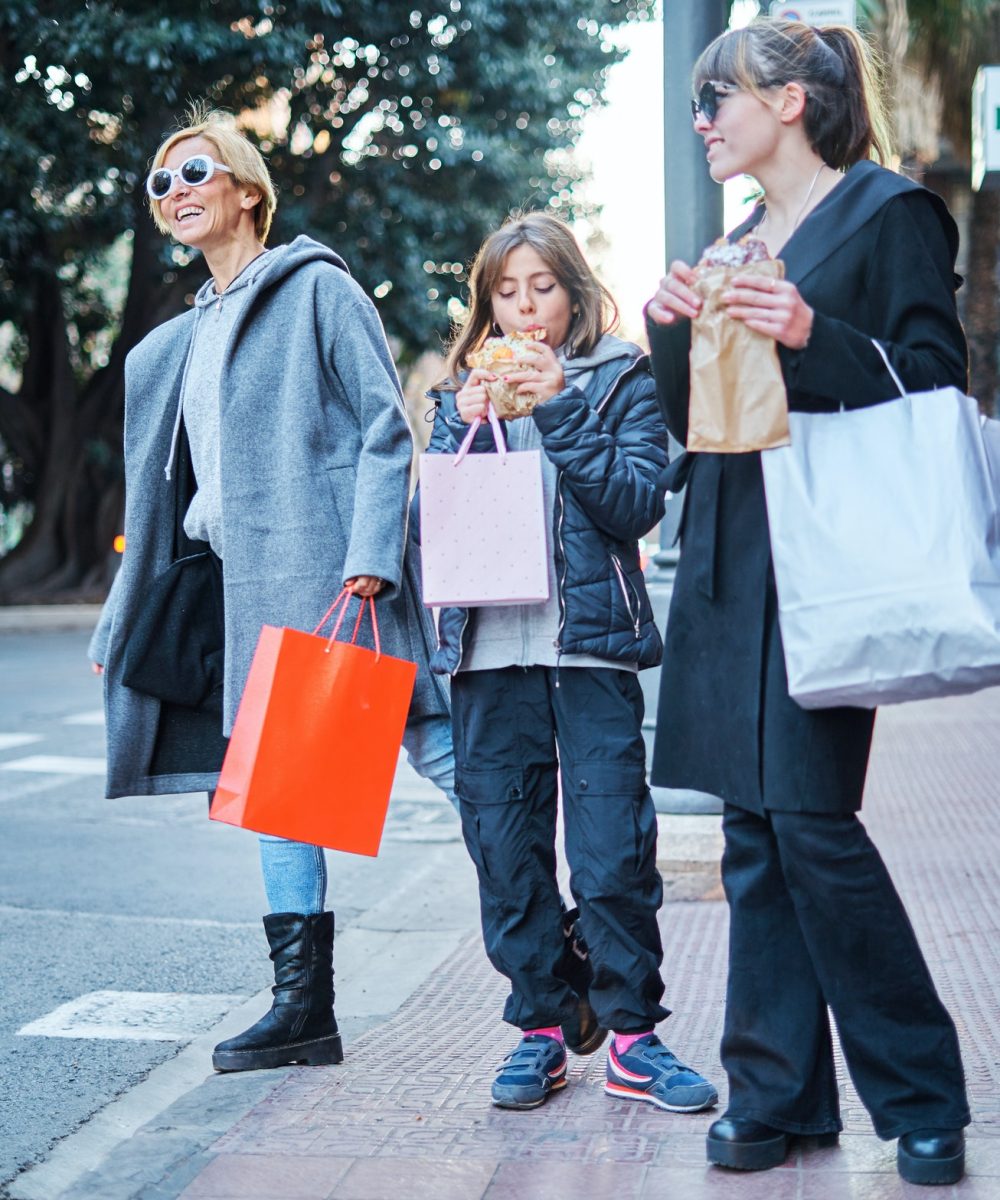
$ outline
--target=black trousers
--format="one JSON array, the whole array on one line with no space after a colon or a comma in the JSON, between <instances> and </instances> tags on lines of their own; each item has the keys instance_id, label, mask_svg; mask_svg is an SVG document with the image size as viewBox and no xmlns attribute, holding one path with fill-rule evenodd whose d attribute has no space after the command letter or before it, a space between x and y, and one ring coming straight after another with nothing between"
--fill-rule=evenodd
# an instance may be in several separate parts
<instances>
[{"instance_id":1,"label":"black trousers","mask_svg":"<svg viewBox=\"0 0 1000 1200\"><path fill-rule=\"evenodd\" d=\"M957 1129L970 1122L956 1028L938 996L906 912L878 852L857 816L768 811L762 816L728 805L724 817L723 880L730 909L730 957L722 1058L730 1083L728 1114L753 1118L790 1133L837 1132L841 1127L828 1013L832 1011L851 1078L880 1138L890 1139L921 1128Z\"/></svg>"},{"instance_id":2,"label":"black trousers","mask_svg":"<svg viewBox=\"0 0 1000 1200\"><path fill-rule=\"evenodd\" d=\"M456 762L456 783L465 841L478 872L484 944L491 962L512 984L503 1019L522 1030L559 1024L575 1010L575 994L559 973L564 944L555 850L558 784L560 774L571 887L595 973L588 995L603 1026L621 1032L644 1032L670 1013L658 1003L664 990L659 971L663 951L656 918L662 899L662 882L655 865L656 819L645 776L645 750L641 732L643 701L636 675L617 669L532 667L464 672L452 678L452 717Z\"/></svg>"}]
</instances>

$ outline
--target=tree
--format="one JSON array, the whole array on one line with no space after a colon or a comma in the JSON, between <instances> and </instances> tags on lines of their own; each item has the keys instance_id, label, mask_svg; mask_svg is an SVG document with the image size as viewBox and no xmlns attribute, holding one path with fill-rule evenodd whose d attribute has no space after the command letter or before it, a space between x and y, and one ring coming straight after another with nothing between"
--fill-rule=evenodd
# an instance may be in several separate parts
<instances>
[{"instance_id":1,"label":"tree","mask_svg":"<svg viewBox=\"0 0 1000 1200\"><path fill-rule=\"evenodd\" d=\"M21 543L0 562L0 601L85 588L99 581L121 507L122 367L126 353L150 328L182 308L204 273L192 255L160 238L144 210L143 181L149 156L190 98L203 98L243 115L270 161L281 196L274 240L309 232L341 249L363 286L373 294L404 360L446 333L468 260L488 228L517 204L575 210L574 173L562 152L572 145L588 107L599 103L606 69L619 57L606 38L610 24L647 15L652 0L552 0L540 7L523 0L382 0L343 8L334 0L283 4L260 0L178 0L160 17L139 0L9 0L0 14L0 163L7 186L0 216L0 327L13 332L12 358L20 370L20 388L0 391L1 503L27 501L35 514ZM120 299L107 284L127 271Z\"/></svg>"},{"instance_id":2,"label":"tree","mask_svg":"<svg viewBox=\"0 0 1000 1200\"><path fill-rule=\"evenodd\" d=\"M956 209L968 210L967 281L959 296L970 349L970 389L986 413L995 413L1000 403L1000 374L998 370L998 345L1000 341L1000 301L997 272L1000 255L1000 191L971 192L971 93L977 67L1000 60L1000 0L870 0L863 6L881 36L887 52L894 88L895 108L903 156L933 174L941 154L954 160L957 170L948 177L935 175L932 185L951 192L947 197Z\"/></svg>"}]
</instances>

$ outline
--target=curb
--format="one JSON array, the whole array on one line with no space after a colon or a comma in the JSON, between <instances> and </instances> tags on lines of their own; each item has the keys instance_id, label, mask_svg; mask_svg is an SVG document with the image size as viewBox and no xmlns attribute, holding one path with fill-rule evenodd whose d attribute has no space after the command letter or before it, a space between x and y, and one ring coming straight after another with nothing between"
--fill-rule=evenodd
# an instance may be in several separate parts
<instances>
[{"instance_id":1,"label":"curb","mask_svg":"<svg viewBox=\"0 0 1000 1200\"><path fill-rule=\"evenodd\" d=\"M664 901L684 900L689 901L722 899L721 882L721 861L724 844L720 815L688 813L657 813L658 834L656 863L664 882Z\"/></svg>"},{"instance_id":2,"label":"curb","mask_svg":"<svg viewBox=\"0 0 1000 1200\"><path fill-rule=\"evenodd\" d=\"M0 634L11 633L92 631L96 625L103 606L98 604L51 605L22 605L0 606Z\"/></svg>"}]
</instances>

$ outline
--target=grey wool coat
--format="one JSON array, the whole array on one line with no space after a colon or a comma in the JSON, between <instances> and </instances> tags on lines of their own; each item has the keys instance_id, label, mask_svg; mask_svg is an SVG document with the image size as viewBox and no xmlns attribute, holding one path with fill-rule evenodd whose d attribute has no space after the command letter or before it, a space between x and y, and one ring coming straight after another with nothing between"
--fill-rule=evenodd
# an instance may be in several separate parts
<instances>
[{"instance_id":1,"label":"grey wool coat","mask_svg":"<svg viewBox=\"0 0 1000 1200\"><path fill-rule=\"evenodd\" d=\"M420 599L417 547L408 534L407 515L412 439L393 363L376 310L336 253L305 236L271 253L251 284L252 292L232 330L220 377L220 455L224 560L225 661L221 728L217 714L208 735L194 710L175 711L121 683L121 652L142 609L147 586L174 558L177 515L191 497L178 496L185 472L176 468L186 443L180 409L182 384L199 310L191 310L153 330L128 356L125 371L126 548L120 570L91 644L90 657L104 664L109 796L212 790L263 623L312 631L348 577L371 574L388 582L376 601L382 650L419 665L410 717L447 714L447 692L427 667L435 639L432 622ZM358 642L373 645L367 618Z\"/></svg>"}]
</instances>

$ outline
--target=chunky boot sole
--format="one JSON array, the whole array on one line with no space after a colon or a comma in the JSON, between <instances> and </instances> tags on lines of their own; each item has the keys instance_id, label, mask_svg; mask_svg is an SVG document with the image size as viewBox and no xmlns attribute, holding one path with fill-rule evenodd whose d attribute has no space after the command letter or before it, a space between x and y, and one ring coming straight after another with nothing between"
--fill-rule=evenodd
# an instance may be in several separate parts
<instances>
[{"instance_id":1,"label":"chunky boot sole","mask_svg":"<svg viewBox=\"0 0 1000 1200\"><path fill-rule=\"evenodd\" d=\"M584 1042L577 1044L572 1044L567 1040L565 1041L566 1049L577 1056L588 1056L596 1052L604 1043L608 1035L608 1030L598 1026Z\"/></svg>"},{"instance_id":2,"label":"chunky boot sole","mask_svg":"<svg viewBox=\"0 0 1000 1200\"><path fill-rule=\"evenodd\" d=\"M600 1025L587 997L577 999L577 1012L574 1018L562 1024L563 1039L567 1050L578 1056L592 1055L605 1041L609 1031ZM584 1031L589 1029L589 1033L583 1036Z\"/></svg>"},{"instance_id":3,"label":"chunky boot sole","mask_svg":"<svg viewBox=\"0 0 1000 1200\"><path fill-rule=\"evenodd\" d=\"M232 1072L272 1068L296 1064L315 1066L343 1063L344 1057L340 1033L326 1037L272 1047L242 1050L214 1051L212 1061L213 1068L218 1072Z\"/></svg>"},{"instance_id":4,"label":"chunky boot sole","mask_svg":"<svg viewBox=\"0 0 1000 1200\"><path fill-rule=\"evenodd\" d=\"M965 1150L950 1158L927 1158L909 1155L901 1145L897 1149L897 1166L899 1175L904 1181L919 1185L945 1185L957 1183L964 1176L965 1164Z\"/></svg>"},{"instance_id":5,"label":"chunky boot sole","mask_svg":"<svg viewBox=\"0 0 1000 1200\"><path fill-rule=\"evenodd\" d=\"M780 1166L787 1158L791 1148L791 1136L779 1132L771 1139L742 1142L722 1140L710 1137L706 1139L708 1162L729 1169L750 1171L767 1170Z\"/></svg>"},{"instance_id":6,"label":"chunky boot sole","mask_svg":"<svg viewBox=\"0 0 1000 1200\"><path fill-rule=\"evenodd\" d=\"M795 1142L819 1148L836 1147L839 1143L839 1132L830 1132L816 1135L802 1135L778 1134L770 1140L743 1143L707 1138L707 1158L709 1163L737 1170L767 1170L781 1165L787 1158Z\"/></svg>"}]
</instances>

